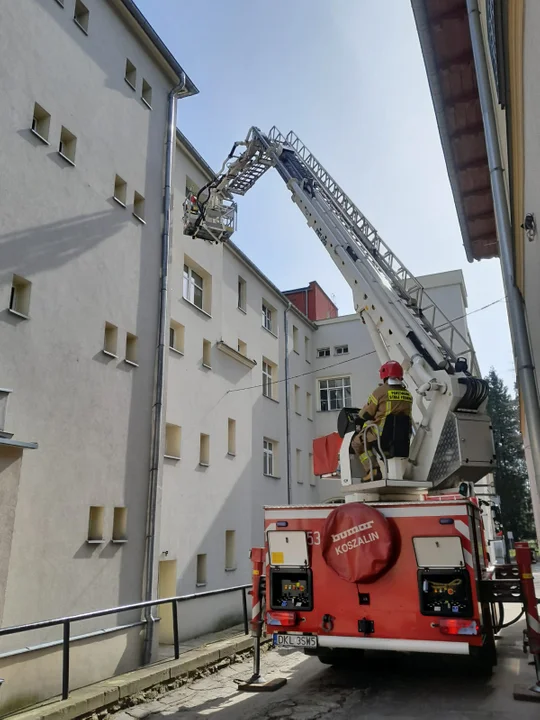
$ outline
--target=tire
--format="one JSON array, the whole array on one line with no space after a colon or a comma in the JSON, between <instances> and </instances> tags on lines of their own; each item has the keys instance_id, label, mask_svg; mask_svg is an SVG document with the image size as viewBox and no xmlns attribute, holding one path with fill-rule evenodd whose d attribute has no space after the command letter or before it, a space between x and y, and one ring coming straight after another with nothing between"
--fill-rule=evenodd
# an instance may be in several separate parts
<instances>
[{"instance_id":1,"label":"tire","mask_svg":"<svg viewBox=\"0 0 540 720\"><path fill-rule=\"evenodd\" d=\"M493 673L494 668L497 664L497 652L495 642L493 637L485 637L483 646L478 648L474 647L471 648L470 656L471 668L474 673L483 677L490 677Z\"/></svg>"},{"instance_id":2,"label":"tire","mask_svg":"<svg viewBox=\"0 0 540 720\"><path fill-rule=\"evenodd\" d=\"M326 648L314 650L304 650L305 654L312 656L316 656L322 664L354 670L362 664L364 657L364 650L355 650L335 648Z\"/></svg>"}]
</instances>

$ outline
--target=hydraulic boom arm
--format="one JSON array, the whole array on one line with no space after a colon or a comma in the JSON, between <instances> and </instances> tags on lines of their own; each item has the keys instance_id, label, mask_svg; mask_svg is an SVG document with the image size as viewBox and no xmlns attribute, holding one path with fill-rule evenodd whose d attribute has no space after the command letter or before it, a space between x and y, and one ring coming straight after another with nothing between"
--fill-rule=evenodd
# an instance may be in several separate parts
<instances>
[{"instance_id":1,"label":"hydraulic boom arm","mask_svg":"<svg viewBox=\"0 0 540 720\"><path fill-rule=\"evenodd\" d=\"M471 375L477 367L471 340L434 303L421 285L383 241L373 226L294 133L284 136L274 126L267 135L253 126L244 142L236 142L218 175L195 196L186 200L184 222L186 234L214 242L226 241L234 231L236 207L232 196L243 195L272 167L276 169L291 193L293 202L297 205L352 289L355 307L367 327L381 361L398 360L404 368L406 384L416 397L414 408L415 433L404 478L425 487L445 487L463 479L475 481L490 472L493 452L488 450L485 430L489 420L484 414L487 398L486 382ZM473 459L462 457L463 434L466 428L466 437L473 436L487 447Z\"/></svg>"}]
</instances>

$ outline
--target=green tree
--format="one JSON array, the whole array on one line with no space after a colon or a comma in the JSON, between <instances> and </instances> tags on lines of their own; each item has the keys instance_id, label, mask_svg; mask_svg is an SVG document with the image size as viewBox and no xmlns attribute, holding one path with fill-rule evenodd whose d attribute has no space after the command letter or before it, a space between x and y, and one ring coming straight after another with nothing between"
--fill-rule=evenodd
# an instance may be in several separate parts
<instances>
[{"instance_id":1,"label":"green tree","mask_svg":"<svg viewBox=\"0 0 540 720\"><path fill-rule=\"evenodd\" d=\"M516 396L511 393L492 367L487 377L490 390L488 404L488 412L492 421L497 467L494 473L496 492L500 496L502 517L505 531L512 531L516 540L535 537L528 476L520 427L519 414L519 404Z\"/></svg>"}]
</instances>

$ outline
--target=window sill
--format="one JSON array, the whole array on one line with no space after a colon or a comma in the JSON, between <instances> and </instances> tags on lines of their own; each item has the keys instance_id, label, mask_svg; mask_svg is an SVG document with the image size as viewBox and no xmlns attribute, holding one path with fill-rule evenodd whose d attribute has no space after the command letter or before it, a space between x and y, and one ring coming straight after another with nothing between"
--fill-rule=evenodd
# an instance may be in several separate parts
<instances>
[{"instance_id":1,"label":"window sill","mask_svg":"<svg viewBox=\"0 0 540 720\"><path fill-rule=\"evenodd\" d=\"M169 350L170 350L175 353L181 356L184 356L184 352L177 349L171 346L169 346Z\"/></svg>"},{"instance_id":2,"label":"window sill","mask_svg":"<svg viewBox=\"0 0 540 720\"><path fill-rule=\"evenodd\" d=\"M225 570L225 572L233 572L237 570L237 567L229 567L231 568L226 567Z\"/></svg>"},{"instance_id":3,"label":"window sill","mask_svg":"<svg viewBox=\"0 0 540 720\"><path fill-rule=\"evenodd\" d=\"M183 296L182 297L183 301L207 317L211 319L212 315L192 302L188 299Z\"/></svg>"},{"instance_id":4,"label":"window sill","mask_svg":"<svg viewBox=\"0 0 540 720\"><path fill-rule=\"evenodd\" d=\"M269 396L263 394L263 397L266 399L279 404L279 400L273 398Z\"/></svg>"},{"instance_id":5,"label":"window sill","mask_svg":"<svg viewBox=\"0 0 540 720\"><path fill-rule=\"evenodd\" d=\"M126 359L124 359L125 364L129 365L133 367L139 367L139 364L133 361Z\"/></svg>"},{"instance_id":6,"label":"window sill","mask_svg":"<svg viewBox=\"0 0 540 720\"><path fill-rule=\"evenodd\" d=\"M299 355L300 355L299 351L297 350L293 350L294 354Z\"/></svg>"},{"instance_id":7,"label":"window sill","mask_svg":"<svg viewBox=\"0 0 540 720\"><path fill-rule=\"evenodd\" d=\"M254 368L258 363L254 360L249 358L233 348L223 341L218 341L217 345L218 349L233 359L243 364L250 369Z\"/></svg>"},{"instance_id":8,"label":"window sill","mask_svg":"<svg viewBox=\"0 0 540 720\"><path fill-rule=\"evenodd\" d=\"M76 18L73 18L74 22L84 34L88 36L88 31L80 24Z\"/></svg>"},{"instance_id":9,"label":"window sill","mask_svg":"<svg viewBox=\"0 0 540 720\"><path fill-rule=\"evenodd\" d=\"M61 157L68 163L74 167L76 167L75 162L60 151L58 151L59 156Z\"/></svg>"},{"instance_id":10,"label":"window sill","mask_svg":"<svg viewBox=\"0 0 540 720\"><path fill-rule=\"evenodd\" d=\"M244 308L240 306L237 306L237 309L245 315L247 315L247 310Z\"/></svg>"},{"instance_id":11,"label":"window sill","mask_svg":"<svg viewBox=\"0 0 540 720\"><path fill-rule=\"evenodd\" d=\"M35 136L44 144L48 146L50 146L50 144L48 140L37 132L37 131L32 128L30 128L31 133Z\"/></svg>"},{"instance_id":12,"label":"window sill","mask_svg":"<svg viewBox=\"0 0 540 720\"><path fill-rule=\"evenodd\" d=\"M128 542L128 539L126 538L122 539L113 539L110 541L114 544L124 544Z\"/></svg>"},{"instance_id":13,"label":"window sill","mask_svg":"<svg viewBox=\"0 0 540 720\"><path fill-rule=\"evenodd\" d=\"M295 411L295 414L299 417L301 417L301 413L297 411Z\"/></svg>"},{"instance_id":14,"label":"window sill","mask_svg":"<svg viewBox=\"0 0 540 720\"><path fill-rule=\"evenodd\" d=\"M92 545L99 545L104 543L104 539L87 539L86 542L87 544Z\"/></svg>"},{"instance_id":15,"label":"window sill","mask_svg":"<svg viewBox=\"0 0 540 720\"><path fill-rule=\"evenodd\" d=\"M144 104L150 110L152 110L152 107L150 103L143 97L141 97L141 100Z\"/></svg>"},{"instance_id":16,"label":"window sill","mask_svg":"<svg viewBox=\"0 0 540 720\"><path fill-rule=\"evenodd\" d=\"M204 363L204 362L200 364L202 367L208 370L212 370L212 366Z\"/></svg>"},{"instance_id":17,"label":"window sill","mask_svg":"<svg viewBox=\"0 0 540 720\"><path fill-rule=\"evenodd\" d=\"M8 308L8 312L13 315L17 317L23 319L28 320L30 319L29 315L19 312L11 308Z\"/></svg>"},{"instance_id":18,"label":"window sill","mask_svg":"<svg viewBox=\"0 0 540 720\"><path fill-rule=\"evenodd\" d=\"M236 453L234 452L227 452L227 456L235 458L236 457Z\"/></svg>"},{"instance_id":19,"label":"window sill","mask_svg":"<svg viewBox=\"0 0 540 720\"><path fill-rule=\"evenodd\" d=\"M309 420L307 421L313 422L313 418L311 417L306 418Z\"/></svg>"},{"instance_id":20,"label":"window sill","mask_svg":"<svg viewBox=\"0 0 540 720\"><path fill-rule=\"evenodd\" d=\"M112 200L115 202L125 209L127 208L127 204L115 196L113 194Z\"/></svg>"},{"instance_id":21,"label":"window sill","mask_svg":"<svg viewBox=\"0 0 540 720\"><path fill-rule=\"evenodd\" d=\"M273 475L265 473L263 473L263 477L264 476L272 479L279 480L282 478L279 476Z\"/></svg>"},{"instance_id":22,"label":"window sill","mask_svg":"<svg viewBox=\"0 0 540 720\"><path fill-rule=\"evenodd\" d=\"M125 78L124 78L127 85L134 91L136 91L136 86L131 83L127 78L126 76Z\"/></svg>"},{"instance_id":23,"label":"window sill","mask_svg":"<svg viewBox=\"0 0 540 720\"><path fill-rule=\"evenodd\" d=\"M117 354L111 352L104 349L102 350L102 354L106 355L106 356L114 359L118 359L118 355L115 355Z\"/></svg>"},{"instance_id":24,"label":"window sill","mask_svg":"<svg viewBox=\"0 0 540 720\"><path fill-rule=\"evenodd\" d=\"M132 214L134 218L143 225L146 225L146 221L140 216L137 213L133 212Z\"/></svg>"},{"instance_id":25,"label":"window sill","mask_svg":"<svg viewBox=\"0 0 540 720\"><path fill-rule=\"evenodd\" d=\"M196 587L206 587L207 585L207 583L205 582L203 583L196 583Z\"/></svg>"},{"instance_id":26,"label":"window sill","mask_svg":"<svg viewBox=\"0 0 540 720\"><path fill-rule=\"evenodd\" d=\"M200 462L197 464L201 467L207 468L209 467L209 463L201 462Z\"/></svg>"},{"instance_id":27,"label":"window sill","mask_svg":"<svg viewBox=\"0 0 540 720\"><path fill-rule=\"evenodd\" d=\"M278 339L278 335L268 328L263 325L261 325L262 329L263 329L275 338Z\"/></svg>"},{"instance_id":28,"label":"window sill","mask_svg":"<svg viewBox=\"0 0 540 720\"><path fill-rule=\"evenodd\" d=\"M164 459L170 460L177 461L181 460L181 456L180 456L165 454L164 457Z\"/></svg>"}]
</instances>

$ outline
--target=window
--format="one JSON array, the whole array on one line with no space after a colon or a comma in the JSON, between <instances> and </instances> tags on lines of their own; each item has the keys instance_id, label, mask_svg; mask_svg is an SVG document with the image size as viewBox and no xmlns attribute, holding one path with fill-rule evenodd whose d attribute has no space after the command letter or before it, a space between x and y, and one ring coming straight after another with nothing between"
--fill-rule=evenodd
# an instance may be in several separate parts
<instances>
[{"instance_id":1,"label":"window","mask_svg":"<svg viewBox=\"0 0 540 720\"><path fill-rule=\"evenodd\" d=\"M263 300L262 307L262 324L265 329L274 334L276 334L274 324L275 326L275 310Z\"/></svg>"},{"instance_id":2,"label":"window","mask_svg":"<svg viewBox=\"0 0 540 720\"><path fill-rule=\"evenodd\" d=\"M317 358L321 358L330 357L330 348L328 347L326 348L318 348L317 351Z\"/></svg>"},{"instance_id":3,"label":"window","mask_svg":"<svg viewBox=\"0 0 540 720\"><path fill-rule=\"evenodd\" d=\"M203 339L203 347L202 364L206 369L211 369L211 343L209 340Z\"/></svg>"},{"instance_id":4,"label":"window","mask_svg":"<svg viewBox=\"0 0 540 720\"><path fill-rule=\"evenodd\" d=\"M196 582L197 586L201 586L206 585L207 581L207 554L198 554L196 564Z\"/></svg>"},{"instance_id":5,"label":"window","mask_svg":"<svg viewBox=\"0 0 540 720\"><path fill-rule=\"evenodd\" d=\"M234 419L228 418L228 454L232 456L236 456L236 422Z\"/></svg>"},{"instance_id":6,"label":"window","mask_svg":"<svg viewBox=\"0 0 540 720\"><path fill-rule=\"evenodd\" d=\"M306 415L309 420L313 420L312 405L312 397L311 393L307 392L306 393Z\"/></svg>"},{"instance_id":7,"label":"window","mask_svg":"<svg viewBox=\"0 0 540 720\"><path fill-rule=\"evenodd\" d=\"M11 312L25 317L29 316L31 286L31 282L20 276L13 275L12 283L10 292L9 309Z\"/></svg>"},{"instance_id":8,"label":"window","mask_svg":"<svg viewBox=\"0 0 540 720\"><path fill-rule=\"evenodd\" d=\"M309 481L312 486L316 485L316 476L314 475L313 468L313 454L309 452L308 457L308 473Z\"/></svg>"},{"instance_id":9,"label":"window","mask_svg":"<svg viewBox=\"0 0 540 720\"><path fill-rule=\"evenodd\" d=\"M298 328L293 325L292 331L293 339L293 351L298 354L299 354L299 342L298 338L299 334Z\"/></svg>"},{"instance_id":10,"label":"window","mask_svg":"<svg viewBox=\"0 0 540 720\"><path fill-rule=\"evenodd\" d=\"M263 471L264 475L273 476L275 477L275 459L276 445L278 444L271 440L263 439Z\"/></svg>"},{"instance_id":11,"label":"window","mask_svg":"<svg viewBox=\"0 0 540 720\"><path fill-rule=\"evenodd\" d=\"M295 384L294 387L294 405L295 411L297 415L301 415L300 406L300 388L299 386Z\"/></svg>"},{"instance_id":12,"label":"window","mask_svg":"<svg viewBox=\"0 0 540 720\"><path fill-rule=\"evenodd\" d=\"M56 0L56 1L63 9L64 5L64 0Z\"/></svg>"},{"instance_id":13,"label":"window","mask_svg":"<svg viewBox=\"0 0 540 720\"><path fill-rule=\"evenodd\" d=\"M237 293L238 291L237 305L239 309L245 312L246 310L246 281L239 277L238 278L238 286Z\"/></svg>"},{"instance_id":14,"label":"window","mask_svg":"<svg viewBox=\"0 0 540 720\"><path fill-rule=\"evenodd\" d=\"M76 0L75 5L74 16L74 20L79 27L86 33L88 33L89 19L89 11L87 7L80 0Z\"/></svg>"},{"instance_id":15,"label":"window","mask_svg":"<svg viewBox=\"0 0 540 720\"><path fill-rule=\"evenodd\" d=\"M238 352L244 356L247 357L247 344L243 341L240 339L238 339Z\"/></svg>"},{"instance_id":16,"label":"window","mask_svg":"<svg viewBox=\"0 0 540 720\"><path fill-rule=\"evenodd\" d=\"M108 355L115 357L117 357L118 328L114 325L106 321L104 332L104 339L103 352Z\"/></svg>"},{"instance_id":17,"label":"window","mask_svg":"<svg viewBox=\"0 0 540 720\"><path fill-rule=\"evenodd\" d=\"M185 329L183 325L171 319L170 325L169 336L169 347L179 353L184 354Z\"/></svg>"},{"instance_id":18,"label":"window","mask_svg":"<svg viewBox=\"0 0 540 720\"><path fill-rule=\"evenodd\" d=\"M126 335L126 346L125 361L130 364L137 365L137 336L128 332Z\"/></svg>"},{"instance_id":19,"label":"window","mask_svg":"<svg viewBox=\"0 0 540 720\"><path fill-rule=\"evenodd\" d=\"M210 439L209 435L202 433L200 435L200 446L199 465L206 467L209 466L210 452Z\"/></svg>"},{"instance_id":20,"label":"window","mask_svg":"<svg viewBox=\"0 0 540 720\"><path fill-rule=\"evenodd\" d=\"M134 90L136 90L137 73L136 68L132 62L128 59L126 59L125 74L125 79L128 85Z\"/></svg>"},{"instance_id":21,"label":"window","mask_svg":"<svg viewBox=\"0 0 540 720\"><path fill-rule=\"evenodd\" d=\"M204 287L203 278L188 265L184 265L183 288L183 297L200 309L203 309L203 291Z\"/></svg>"},{"instance_id":22,"label":"window","mask_svg":"<svg viewBox=\"0 0 540 720\"><path fill-rule=\"evenodd\" d=\"M46 142L48 142L51 116L37 103L35 103L34 108L31 128L33 133Z\"/></svg>"},{"instance_id":23,"label":"window","mask_svg":"<svg viewBox=\"0 0 540 720\"><path fill-rule=\"evenodd\" d=\"M186 174L186 182L185 195L186 197L190 197L192 195L197 195L199 191L199 188L195 182L189 178Z\"/></svg>"},{"instance_id":24,"label":"window","mask_svg":"<svg viewBox=\"0 0 540 720\"><path fill-rule=\"evenodd\" d=\"M352 401L351 396L351 388L350 377L337 378L324 380L319 380L319 389L320 411L328 411L339 410L344 407L350 406Z\"/></svg>"},{"instance_id":25,"label":"window","mask_svg":"<svg viewBox=\"0 0 540 720\"><path fill-rule=\"evenodd\" d=\"M62 126L61 131L59 147L58 151L61 156L72 164L75 164L76 145L77 141L76 137L68 130Z\"/></svg>"},{"instance_id":26,"label":"window","mask_svg":"<svg viewBox=\"0 0 540 720\"><path fill-rule=\"evenodd\" d=\"M115 175L113 199L126 208L127 196L127 183L119 176Z\"/></svg>"},{"instance_id":27,"label":"window","mask_svg":"<svg viewBox=\"0 0 540 720\"><path fill-rule=\"evenodd\" d=\"M268 398L275 399L275 384L276 366L272 363L264 358L262 359L262 375L263 395Z\"/></svg>"},{"instance_id":28,"label":"window","mask_svg":"<svg viewBox=\"0 0 540 720\"><path fill-rule=\"evenodd\" d=\"M232 570L236 569L236 553L235 530L227 530L225 533L225 570Z\"/></svg>"},{"instance_id":29,"label":"window","mask_svg":"<svg viewBox=\"0 0 540 720\"><path fill-rule=\"evenodd\" d=\"M181 455L181 427L170 423L166 423L165 440L165 456L171 458L180 459Z\"/></svg>"},{"instance_id":30,"label":"window","mask_svg":"<svg viewBox=\"0 0 540 720\"><path fill-rule=\"evenodd\" d=\"M133 214L137 219L143 223L145 222L145 200L143 196L138 192L134 192Z\"/></svg>"},{"instance_id":31,"label":"window","mask_svg":"<svg viewBox=\"0 0 540 720\"><path fill-rule=\"evenodd\" d=\"M304 341L304 347L305 359L307 363L311 363L310 354L310 341L309 337L305 336Z\"/></svg>"},{"instance_id":32,"label":"window","mask_svg":"<svg viewBox=\"0 0 540 720\"><path fill-rule=\"evenodd\" d=\"M92 543L99 543L103 542L104 536L104 506L91 506L89 510L88 533L87 542Z\"/></svg>"},{"instance_id":33,"label":"window","mask_svg":"<svg viewBox=\"0 0 540 720\"><path fill-rule=\"evenodd\" d=\"M296 448L296 479L298 484L303 484L302 465L301 450Z\"/></svg>"},{"instance_id":34,"label":"window","mask_svg":"<svg viewBox=\"0 0 540 720\"><path fill-rule=\"evenodd\" d=\"M348 354L349 350L348 346L346 343L345 345L341 345L337 346L334 347L334 354L338 356L341 355Z\"/></svg>"},{"instance_id":35,"label":"window","mask_svg":"<svg viewBox=\"0 0 540 720\"><path fill-rule=\"evenodd\" d=\"M112 541L118 543L122 543L127 541L127 507L114 507L113 524Z\"/></svg>"},{"instance_id":36,"label":"window","mask_svg":"<svg viewBox=\"0 0 540 720\"><path fill-rule=\"evenodd\" d=\"M148 82L143 78L142 87L141 98L148 108L152 109L152 88Z\"/></svg>"}]
</instances>

